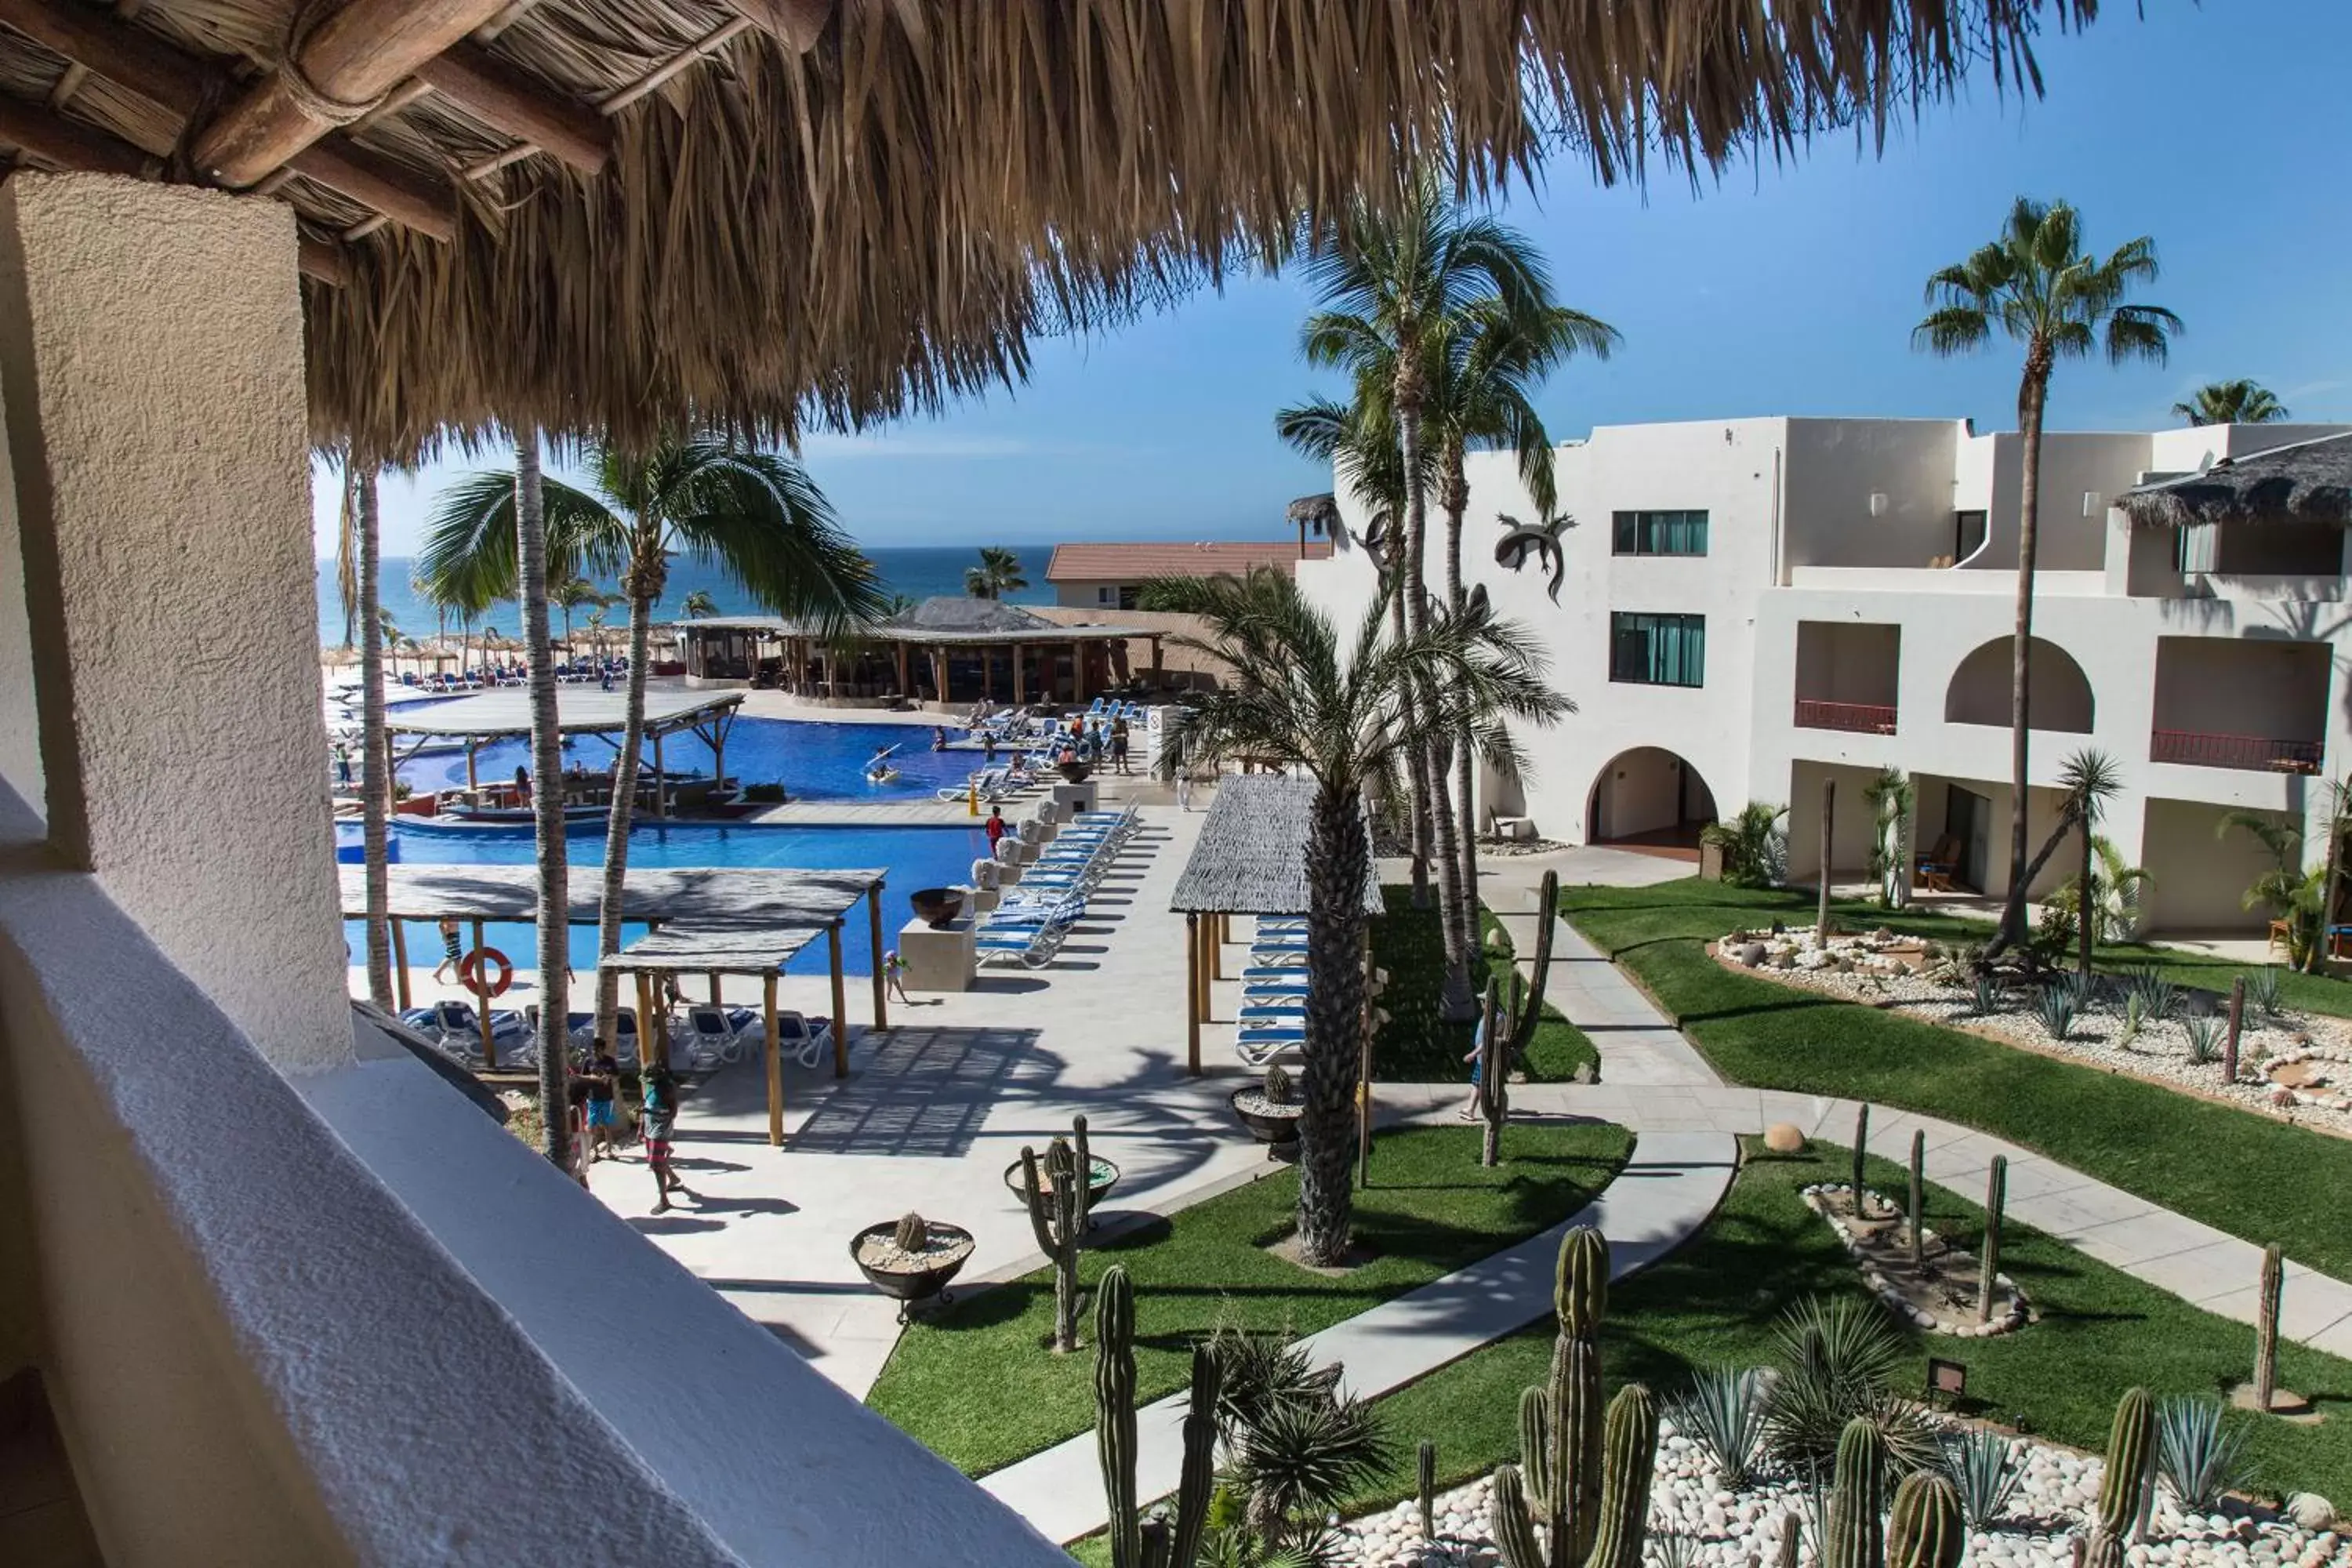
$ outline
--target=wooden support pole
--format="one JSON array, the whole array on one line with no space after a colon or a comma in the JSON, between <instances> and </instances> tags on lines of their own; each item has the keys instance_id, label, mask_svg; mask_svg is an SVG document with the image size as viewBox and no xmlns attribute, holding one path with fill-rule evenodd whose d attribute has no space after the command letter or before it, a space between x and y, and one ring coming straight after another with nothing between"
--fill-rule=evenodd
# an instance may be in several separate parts
<instances>
[{"instance_id":1,"label":"wooden support pole","mask_svg":"<svg viewBox=\"0 0 2352 1568\"><path fill-rule=\"evenodd\" d=\"M663 740L661 732L657 729L653 735L653 761L655 778L655 816L665 818L667 815L667 794L663 755Z\"/></svg>"},{"instance_id":2,"label":"wooden support pole","mask_svg":"<svg viewBox=\"0 0 2352 1568\"><path fill-rule=\"evenodd\" d=\"M287 161L287 166L300 175L341 193L431 238L446 243L455 240L458 207L453 187L428 184L350 142L322 142L303 149Z\"/></svg>"},{"instance_id":3,"label":"wooden support pole","mask_svg":"<svg viewBox=\"0 0 2352 1568\"><path fill-rule=\"evenodd\" d=\"M477 773L477 747L474 739L470 736L466 738L466 766L467 786L469 792L479 789Z\"/></svg>"},{"instance_id":4,"label":"wooden support pole","mask_svg":"<svg viewBox=\"0 0 2352 1568\"><path fill-rule=\"evenodd\" d=\"M887 998L887 979L884 968L884 924L879 902L886 884L878 879L869 888L866 898L869 912L872 965L873 1017L876 1029L886 1029L889 1026Z\"/></svg>"},{"instance_id":5,"label":"wooden support pole","mask_svg":"<svg viewBox=\"0 0 2352 1568\"><path fill-rule=\"evenodd\" d=\"M396 1005L404 1011L413 1006L410 974L403 921L395 918L388 921L395 969Z\"/></svg>"},{"instance_id":6,"label":"wooden support pole","mask_svg":"<svg viewBox=\"0 0 2352 1568\"><path fill-rule=\"evenodd\" d=\"M352 0L339 9L328 10L295 44L285 62L235 100L198 137L191 153L194 164L229 187L249 186L361 111L499 12L502 0ZM349 106L338 113L321 114L322 104Z\"/></svg>"},{"instance_id":7,"label":"wooden support pole","mask_svg":"<svg viewBox=\"0 0 2352 1568\"><path fill-rule=\"evenodd\" d=\"M711 1005L718 1006L722 1005L721 984L721 976L716 970L708 973L709 998Z\"/></svg>"},{"instance_id":8,"label":"wooden support pole","mask_svg":"<svg viewBox=\"0 0 2352 1568\"><path fill-rule=\"evenodd\" d=\"M1832 777L1823 779L1821 812L1820 872L1815 940L1818 946L1826 949L1829 940L1832 868L1832 847L1834 820L1835 779Z\"/></svg>"},{"instance_id":9,"label":"wooden support pole","mask_svg":"<svg viewBox=\"0 0 2352 1568\"><path fill-rule=\"evenodd\" d=\"M847 1025L845 1012L845 992L841 921L835 920L827 929L833 1008L833 1029L835 1044L835 1074L837 1079L845 1078L848 1070L848 1056L846 1045Z\"/></svg>"},{"instance_id":10,"label":"wooden support pole","mask_svg":"<svg viewBox=\"0 0 2352 1568\"><path fill-rule=\"evenodd\" d=\"M782 1142L783 1097L779 1022L777 1013L777 974L772 970L763 978L763 1013L765 1027L765 1058L768 1100L769 1138L772 1147L781 1147Z\"/></svg>"},{"instance_id":11,"label":"wooden support pole","mask_svg":"<svg viewBox=\"0 0 2352 1568\"><path fill-rule=\"evenodd\" d=\"M915 700L915 693L910 684L908 651L908 645L902 640L894 644L894 655L899 694L909 701Z\"/></svg>"},{"instance_id":12,"label":"wooden support pole","mask_svg":"<svg viewBox=\"0 0 2352 1568\"><path fill-rule=\"evenodd\" d=\"M1209 948L1209 979L1213 982L1223 980L1223 960L1225 944L1229 938L1228 916L1222 912L1210 916L1212 929Z\"/></svg>"},{"instance_id":13,"label":"wooden support pole","mask_svg":"<svg viewBox=\"0 0 2352 1568\"><path fill-rule=\"evenodd\" d=\"M1189 912L1186 917L1187 948L1187 980L1186 994L1188 1073L1197 1078L1202 1072L1201 1049L1201 1007L1199 950L1200 942L1199 916Z\"/></svg>"},{"instance_id":14,"label":"wooden support pole","mask_svg":"<svg viewBox=\"0 0 2352 1568\"><path fill-rule=\"evenodd\" d=\"M488 992L487 964L479 964L477 969L475 992L478 1004L478 1018L486 1071L498 1067L496 1047L490 1018L490 995ZM485 948L485 922L479 920L471 921L472 950L478 954Z\"/></svg>"},{"instance_id":15,"label":"wooden support pole","mask_svg":"<svg viewBox=\"0 0 2352 1568\"><path fill-rule=\"evenodd\" d=\"M1021 645L1015 643L1012 647L1013 670L1012 674L1013 700L1016 706L1025 703L1025 679L1024 650Z\"/></svg>"},{"instance_id":16,"label":"wooden support pole","mask_svg":"<svg viewBox=\"0 0 2352 1568\"><path fill-rule=\"evenodd\" d=\"M415 77L442 96L489 125L536 145L585 174L601 174L611 155L611 133L608 121L585 105L562 99L538 88L473 43L462 41L416 67Z\"/></svg>"}]
</instances>

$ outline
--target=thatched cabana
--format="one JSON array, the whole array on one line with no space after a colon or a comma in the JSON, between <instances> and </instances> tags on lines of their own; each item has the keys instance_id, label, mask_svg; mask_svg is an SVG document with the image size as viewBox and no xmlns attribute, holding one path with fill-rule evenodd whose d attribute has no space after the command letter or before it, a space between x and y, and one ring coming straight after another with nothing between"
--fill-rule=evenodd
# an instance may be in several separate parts
<instances>
[{"instance_id":1,"label":"thatched cabana","mask_svg":"<svg viewBox=\"0 0 2352 1568\"><path fill-rule=\"evenodd\" d=\"M1305 5L1276 0L1031 0L984 5L921 0L159 0L108 8L74 0L0 0L0 138L31 165L193 181L283 199L299 215L313 435L384 456L494 423L637 438L687 417L778 435L810 418L849 425L924 409L1021 373L1031 335L1117 318L1288 244L1301 217L1395 188L1428 158L1469 188L1491 187L1556 145L1575 149L1604 180L1639 174L1647 159L1696 171L1750 146L1781 150L1821 125L1883 121L1947 89L1972 61L2030 83L2034 31L2095 15L2092 0L1457 0L1450 5Z\"/></svg>"},{"instance_id":2,"label":"thatched cabana","mask_svg":"<svg viewBox=\"0 0 2352 1568\"><path fill-rule=\"evenodd\" d=\"M2202 472L2145 484L2118 495L2115 503L2137 525L2183 529L2212 524L2247 525L2296 523L2337 528L2352 527L2352 434L2297 443L2217 462Z\"/></svg>"}]
</instances>

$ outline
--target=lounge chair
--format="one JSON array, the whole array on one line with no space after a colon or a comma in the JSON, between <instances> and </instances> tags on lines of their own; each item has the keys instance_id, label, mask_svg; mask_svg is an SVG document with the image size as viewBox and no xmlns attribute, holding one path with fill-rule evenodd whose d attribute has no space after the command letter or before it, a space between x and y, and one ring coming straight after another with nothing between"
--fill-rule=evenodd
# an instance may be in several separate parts
<instances>
[{"instance_id":1,"label":"lounge chair","mask_svg":"<svg viewBox=\"0 0 2352 1568\"><path fill-rule=\"evenodd\" d=\"M1245 1026L1237 1037L1235 1044L1236 1053L1244 1065L1253 1068L1260 1068L1280 1055L1303 1048L1304 1028L1285 1026Z\"/></svg>"},{"instance_id":2,"label":"lounge chair","mask_svg":"<svg viewBox=\"0 0 2352 1568\"><path fill-rule=\"evenodd\" d=\"M779 1009L777 1016L780 1047L783 1054L791 1056L804 1068L814 1068L834 1047L835 1037L830 1017L821 1016L813 1017L795 1011ZM764 1034L764 1025L762 1020L759 1026Z\"/></svg>"},{"instance_id":3,"label":"lounge chair","mask_svg":"<svg viewBox=\"0 0 2352 1568\"><path fill-rule=\"evenodd\" d=\"M730 1065L742 1060L747 1049L739 1028L723 1007L705 1005L689 1007L682 1044L697 1070L709 1071L721 1065Z\"/></svg>"},{"instance_id":4,"label":"lounge chair","mask_svg":"<svg viewBox=\"0 0 2352 1568\"><path fill-rule=\"evenodd\" d=\"M1307 1005L1306 997L1254 1000L1246 998L1238 1014L1238 1021L1245 1026L1259 1023L1278 1024L1292 1020L1303 1019Z\"/></svg>"},{"instance_id":5,"label":"lounge chair","mask_svg":"<svg viewBox=\"0 0 2352 1568\"><path fill-rule=\"evenodd\" d=\"M1241 978L1245 982L1297 978L1303 979L1307 970L1306 954L1300 952L1294 954L1274 954L1260 962L1255 962L1244 968Z\"/></svg>"},{"instance_id":6,"label":"lounge chair","mask_svg":"<svg viewBox=\"0 0 2352 1568\"><path fill-rule=\"evenodd\" d=\"M1255 999L1304 996L1309 994L1310 986L1302 970L1282 972L1284 978L1268 978L1244 979L1244 1001Z\"/></svg>"}]
</instances>

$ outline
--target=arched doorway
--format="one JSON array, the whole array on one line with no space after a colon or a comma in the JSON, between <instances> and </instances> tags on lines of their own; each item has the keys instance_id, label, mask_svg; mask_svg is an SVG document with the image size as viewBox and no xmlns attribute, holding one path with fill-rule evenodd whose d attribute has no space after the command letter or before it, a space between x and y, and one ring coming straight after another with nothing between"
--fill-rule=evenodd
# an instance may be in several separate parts
<instances>
[{"instance_id":1,"label":"arched doorway","mask_svg":"<svg viewBox=\"0 0 2352 1568\"><path fill-rule=\"evenodd\" d=\"M2084 734L2092 732L2095 706L2091 685L2077 662L2060 646L2038 637L2032 638L2029 687L2029 721L2032 731ZM1959 663L1948 685L1945 721L2009 728L2011 721L2013 638L2003 637L1979 646Z\"/></svg>"},{"instance_id":2,"label":"arched doorway","mask_svg":"<svg viewBox=\"0 0 2352 1568\"><path fill-rule=\"evenodd\" d=\"M1616 755L1599 772L1589 795L1586 820L1588 843L1696 853L1700 830L1718 816L1713 793L1696 768L1676 753L1663 748L1645 746L1630 749Z\"/></svg>"}]
</instances>

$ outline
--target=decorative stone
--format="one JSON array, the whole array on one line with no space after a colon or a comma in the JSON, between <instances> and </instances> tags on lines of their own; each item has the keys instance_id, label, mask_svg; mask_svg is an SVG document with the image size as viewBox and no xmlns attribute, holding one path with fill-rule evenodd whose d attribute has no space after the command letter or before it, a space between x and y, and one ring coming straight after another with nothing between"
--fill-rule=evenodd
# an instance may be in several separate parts
<instances>
[{"instance_id":1,"label":"decorative stone","mask_svg":"<svg viewBox=\"0 0 2352 1568\"><path fill-rule=\"evenodd\" d=\"M2323 1496L2310 1492L2296 1492L2287 1499L2285 1508L2286 1515L2305 1530L2324 1531L2334 1522L2335 1510L2331 1502Z\"/></svg>"},{"instance_id":2,"label":"decorative stone","mask_svg":"<svg viewBox=\"0 0 2352 1568\"><path fill-rule=\"evenodd\" d=\"M1790 1122L1777 1122L1768 1127L1763 1133L1763 1142L1766 1148L1773 1152L1786 1154L1801 1152L1807 1147L1807 1140L1801 1131Z\"/></svg>"}]
</instances>

